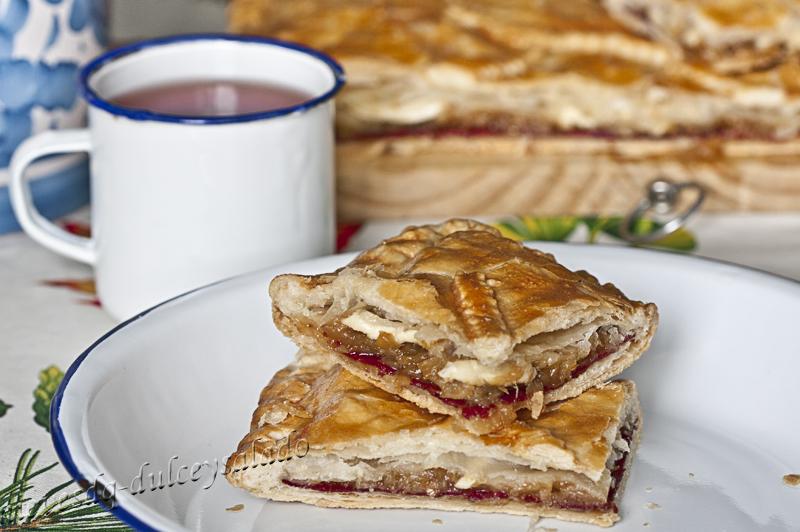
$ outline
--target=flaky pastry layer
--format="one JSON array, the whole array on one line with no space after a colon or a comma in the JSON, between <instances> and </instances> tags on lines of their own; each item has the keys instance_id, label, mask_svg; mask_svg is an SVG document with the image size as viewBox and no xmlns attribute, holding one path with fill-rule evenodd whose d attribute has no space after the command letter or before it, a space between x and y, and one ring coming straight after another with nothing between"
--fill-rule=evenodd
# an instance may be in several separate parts
<instances>
[{"instance_id":1,"label":"flaky pastry layer","mask_svg":"<svg viewBox=\"0 0 800 532\"><path fill-rule=\"evenodd\" d=\"M237 486L273 500L306 502L323 506L366 508L432 508L550 516L609 525L618 519L618 504L642 423L634 384L627 381L613 382L588 391L576 398L552 406L536 421L522 416L509 427L491 435L477 436L465 431L446 416L433 414L377 388L315 355L301 357L298 363L280 371L262 393L250 430L228 462L228 479ZM281 454L275 450L288 445L290 452Z\"/></svg>"},{"instance_id":2,"label":"flaky pastry layer","mask_svg":"<svg viewBox=\"0 0 800 532\"><path fill-rule=\"evenodd\" d=\"M236 31L260 33L304 42L328 51L343 62L348 73L348 86L337 100L339 135L349 139L411 130L438 131L490 128L496 133L518 135L597 131L618 136L710 135L770 139L795 138L800 127L800 64L797 60L798 8L790 2L753 0L688 2L681 0L585 0L536 2L495 0L477 3L464 0L442 0L413 4L389 0L327 0L284 2L269 0L237 0L231 9L231 26Z\"/></svg>"}]
</instances>

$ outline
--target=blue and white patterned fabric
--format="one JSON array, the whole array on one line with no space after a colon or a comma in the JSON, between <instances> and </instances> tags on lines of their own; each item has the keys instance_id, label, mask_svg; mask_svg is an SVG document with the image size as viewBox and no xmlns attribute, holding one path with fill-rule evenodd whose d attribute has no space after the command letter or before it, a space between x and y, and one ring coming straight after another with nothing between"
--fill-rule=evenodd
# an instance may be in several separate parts
<instances>
[{"instance_id":1,"label":"blue and white patterned fabric","mask_svg":"<svg viewBox=\"0 0 800 532\"><path fill-rule=\"evenodd\" d=\"M85 107L78 94L78 74L81 66L101 51L106 43L106 0L0 0L0 188L0 233L11 228L5 217L4 207L7 202L7 166L16 147L28 136L44 130L80 126L84 125ZM40 205L47 211L65 211L81 204L87 199L86 179L76 179L80 167L85 174L85 162L78 156L56 158L34 165L30 172L34 179L33 190L36 198L37 181L57 178L60 174L72 177L62 185L71 187L72 193L58 192L59 186L46 187L62 197L52 199L60 202L61 209ZM38 203L44 203L46 199L37 197Z\"/></svg>"}]
</instances>

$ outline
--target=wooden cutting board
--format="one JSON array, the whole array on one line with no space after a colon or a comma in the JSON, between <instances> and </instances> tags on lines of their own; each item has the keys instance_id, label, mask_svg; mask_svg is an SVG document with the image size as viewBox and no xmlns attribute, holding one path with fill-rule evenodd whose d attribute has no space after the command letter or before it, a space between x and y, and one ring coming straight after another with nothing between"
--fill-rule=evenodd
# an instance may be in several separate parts
<instances>
[{"instance_id":1,"label":"wooden cutting board","mask_svg":"<svg viewBox=\"0 0 800 532\"><path fill-rule=\"evenodd\" d=\"M518 213L557 214L617 214L629 211L643 197L645 186L658 176L678 181L692 180L704 186L708 192L704 211L800 211L800 142L717 141L686 138L662 140L617 140L586 138L453 138L446 139L403 138L339 143L337 150L337 197L339 218L346 221L362 219Z\"/></svg>"}]
</instances>

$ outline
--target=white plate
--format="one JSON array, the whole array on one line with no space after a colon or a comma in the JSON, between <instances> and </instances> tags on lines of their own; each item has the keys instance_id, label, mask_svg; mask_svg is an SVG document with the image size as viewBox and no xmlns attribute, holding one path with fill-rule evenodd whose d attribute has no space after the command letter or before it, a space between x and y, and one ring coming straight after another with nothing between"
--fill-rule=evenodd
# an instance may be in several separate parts
<instances>
[{"instance_id":1,"label":"white plate","mask_svg":"<svg viewBox=\"0 0 800 532\"><path fill-rule=\"evenodd\" d=\"M346 263L352 256L339 255L273 269L215 284L167 302L115 328L84 352L69 369L53 405L53 438L61 460L76 479L116 486L116 515L137 528L245 531L295 529L336 530L526 530L529 520L520 517L435 511L331 510L296 504L266 503L228 485L223 477L213 478L213 464L222 464L246 431L261 388L294 354L294 346L277 332L271 321L267 284L275 274L289 271L308 274L330 271ZM800 489L788 487L782 481L783 474L800 473L800 355L798 344L800 284L755 271L675 254L604 246L540 245L569 267L587 269L604 281L612 280L631 297L658 303L662 321L651 350L626 374L638 383L645 416L643 439L621 507L623 518L615 530L671 530L783 531L800 529ZM171 461L173 481L180 466L208 463L194 474L198 481L187 480L186 468L180 474L185 483L150 491L149 475L162 471L166 483ZM557 528L560 532L592 530L596 527L543 520L537 526ZM140 487L136 481L143 464L144 494L133 495ZM225 511L240 502L244 510Z\"/></svg>"}]
</instances>

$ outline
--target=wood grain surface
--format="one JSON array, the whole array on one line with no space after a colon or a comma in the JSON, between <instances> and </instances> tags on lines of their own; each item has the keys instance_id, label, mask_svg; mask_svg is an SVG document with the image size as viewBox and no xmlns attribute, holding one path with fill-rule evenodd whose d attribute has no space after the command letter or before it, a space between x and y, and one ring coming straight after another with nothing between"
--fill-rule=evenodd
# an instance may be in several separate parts
<instances>
[{"instance_id":1,"label":"wood grain surface","mask_svg":"<svg viewBox=\"0 0 800 532\"><path fill-rule=\"evenodd\" d=\"M704 210L711 212L751 211L800 211L800 141L782 142L700 140L689 138L658 140L615 140L588 138L514 138L510 137L454 138L401 138L339 143L337 150L337 206L340 219L347 220L425 216L478 215L516 213L557 214L620 214L628 211L642 198L645 185L658 176L678 181L693 180L706 187L708 194Z\"/></svg>"}]
</instances>

